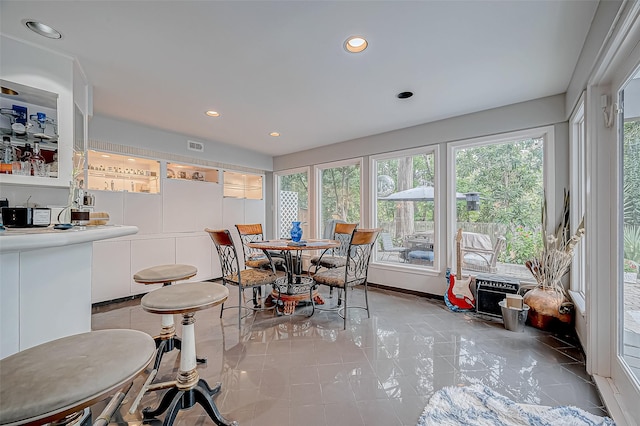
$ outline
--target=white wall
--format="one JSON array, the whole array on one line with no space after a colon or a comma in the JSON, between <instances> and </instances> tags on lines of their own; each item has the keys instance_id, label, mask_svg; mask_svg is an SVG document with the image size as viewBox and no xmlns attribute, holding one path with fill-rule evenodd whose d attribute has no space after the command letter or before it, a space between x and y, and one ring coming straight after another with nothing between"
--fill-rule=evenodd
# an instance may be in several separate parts
<instances>
[{"instance_id":1,"label":"white wall","mask_svg":"<svg viewBox=\"0 0 640 426\"><path fill-rule=\"evenodd\" d=\"M89 122L89 138L95 140L180 155L197 158L228 164L268 171L272 170L273 164L271 156L229 145L210 141L205 141L187 136L101 115L95 114ZM201 153L187 150L187 140L202 142L205 146L205 151Z\"/></svg>"}]
</instances>

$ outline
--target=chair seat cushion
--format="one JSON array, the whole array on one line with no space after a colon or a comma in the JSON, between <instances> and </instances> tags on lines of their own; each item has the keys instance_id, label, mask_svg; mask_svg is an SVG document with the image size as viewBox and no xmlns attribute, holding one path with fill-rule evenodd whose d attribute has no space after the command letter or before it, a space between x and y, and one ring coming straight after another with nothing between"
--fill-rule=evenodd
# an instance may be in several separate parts
<instances>
[{"instance_id":1,"label":"chair seat cushion","mask_svg":"<svg viewBox=\"0 0 640 426\"><path fill-rule=\"evenodd\" d=\"M279 278L285 276L285 273L277 270L275 276L271 270L251 269L247 269L240 271L240 277L243 287L250 287L264 285L274 283ZM234 285L238 285L239 281L237 273L223 278Z\"/></svg>"},{"instance_id":2,"label":"chair seat cushion","mask_svg":"<svg viewBox=\"0 0 640 426\"><path fill-rule=\"evenodd\" d=\"M183 264L167 264L152 267L139 271L134 276L134 281L144 284L148 284L172 282L187 279L196 275L198 270L195 266Z\"/></svg>"},{"instance_id":3,"label":"chair seat cushion","mask_svg":"<svg viewBox=\"0 0 640 426\"><path fill-rule=\"evenodd\" d=\"M471 265L483 266L487 266L491 265L490 258L491 260L491 255L485 255L478 253L466 253L462 259L464 263Z\"/></svg>"},{"instance_id":4,"label":"chair seat cushion","mask_svg":"<svg viewBox=\"0 0 640 426\"><path fill-rule=\"evenodd\" d=\"M265 268L270 269L270 264L268 258L263 255L261 256L253 256L248 259L245 263L246 266L250 268L256 268L260 269L260 268L264 269ZM272 262L276 268L284 264L284 259L277 257L272 257Z\"/></svg>"},{"instance_id":5,"label":"chair seat cushion","mask_svg":"<svg viewBox=\"0 0 640 426\"><path fill-rule=\"evenodd\" d=\"M411 261L411 259L423 260L432 261L434 260L434 253L435 252L431 251L413 250L415 251L411 251L408 253L408 257Z\"/></svg>"},{"instance_id":6,"label":"chair seat cushion","mask_svg":"<svg viewBox=\"0 0 640 426\"><path fill-rule=\"evenodd\" d=\"M316 256L311 258L310 262L314 265L319 265L328 269L344 267L346 264L346 256L336 256L330 255L328 256L321 256L323 257Z\"/></svg>"},{"instance_id":7,"label":"chair seat cushion","mask_svg":"<svg viewBox=\"0 0 640 426\"><path fill-rule=\"evenodd\" d=\"M141 373L155 356L155 345L153 339L147 334L139 331L122 329L94 331L62 338L30 348L0 360L0 424L24 424L26 419L42 424L36 421L75 409L80 410L117 389Z\"/></svg>"},{"instance_id":8,"label":"chair seat cushion","mask_svg":"<svg viewBox=\"0 0 640 426\"><path fill-rule=\"evenodd\" d=\"M186 283L163 287L146 294L141 300L141 305L144 310L155 313L177 313L190 312L208 308L224 302L228 298L229 291L226 287L220 284L209 282L196 282L194 283Z\"/></svg>"},{"instance_id":9,"label":"chair seat cushion","mask_svg":"<svg viewBox=\"0 0 640 426\"><path fill-rule=\"evenodd\" d=\"M345 269L346 268L342 267L324 270L312 276L317 283L326 285L334 287L344 287L345 279Z\"/></svg>"}]
</instances>

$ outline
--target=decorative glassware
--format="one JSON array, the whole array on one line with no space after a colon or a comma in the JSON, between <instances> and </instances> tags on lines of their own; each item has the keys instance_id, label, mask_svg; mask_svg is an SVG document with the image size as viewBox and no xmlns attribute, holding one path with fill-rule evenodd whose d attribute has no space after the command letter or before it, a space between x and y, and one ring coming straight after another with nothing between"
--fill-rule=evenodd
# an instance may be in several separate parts
<instances>
[{"instance_id":1,"label":"decorative glassware","mask_svg":"<svg viewBox=\"0 0 640 426\"><path fill-rule=\"evenodd\" d=\"M33 153L30 157L31 169L34 176L44 177L48 176L48 172L45 159L41 154L39 144L38 142L34 142L34 149Z\"/></svg>"},{"instance_id":2,"label":"decorative glassware","mask_svg":"<svg viewBox=\"0 0 640 426\"><path fill-rule=\"evenodd\" d=\"M293 221L295 222L292 222L292 227L290 233L292 241L296 242L300 242L303 233L302 229L300 226L301 222L297 221Z\"/></svg>"}]
</instances>

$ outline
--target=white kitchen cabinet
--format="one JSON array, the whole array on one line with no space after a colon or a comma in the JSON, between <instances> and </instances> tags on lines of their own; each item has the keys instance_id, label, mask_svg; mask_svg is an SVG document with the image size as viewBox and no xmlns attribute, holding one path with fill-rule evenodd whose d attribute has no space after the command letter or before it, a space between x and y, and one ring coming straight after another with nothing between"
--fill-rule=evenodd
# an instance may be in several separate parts
<instances>
[{"instance_id":1,"label":"white kitchen cabinet","mask_svg":"<svg viewBox=\"0 0 640 426\"><path fill-rule=\"evenodd\" d=\"M218 228L222 223L222 186L216 183L199 182L177 179L168 179L164 182L162 202L163 222L162 230L166 233L175 232L203 232L205 228Z\"/></svg>"},{"instance_id":2,"label":"white kitchen cabinet","mask_svg":"<svg viewBox=\"0 0 640 426\"><path fill-rule=\"evenodd\" d=\"M19 317L20 313L19 307L20 293L20 288L19 253L16 252L12 253L7 253L0 256L0 295L0 359L10 355L19 351L20 325Z\"/></svg>"},{"instance_id":3,"label":"white kitchen cabinet","mask_svg":"<svg viewBox=\"0 0 640 426\"><path fill-rule=\"evenodd\" d=\"M94 212L105 212L109 214L109 224L126 224L124 213L124 193L120 192L115 192L99 191L95 193L91 192L95 197Z\"/></svg>"},{"instance_id":4,"label":"white kitchen cabinet","mask_svg":"<svg viewBox=\"0 0 640 426\"><path fill-rule=\"evenodd\" d=\"M96 303L120 298L129 296L131 293L131 243L128 239L124 241L101 241L93 243L92 280L92 303Z\"/></svg>"},{"instance_id":5,"label":"white kitchen cabinet","mask_svg":"<svg viewBox=\"0 0 640 426\"><path fill-rule=\"evenodd\" d=\"M196 276L190 279L190 281L200 281L222 276L219 267L219 262L216 263L216 268L213 267L213 255L215 251L211 238L205 232L201 236L178 237L175 239L176 253L176 263L183 264L190 264L198 267L198 272Z\"/></svg>"},{"instance_id":6,"label":"white kitchen cabinet","mask_svg":"<svg viewBox=\"0 0 640 426\"><path fill-rule=\"evenodd\" d=\"M146 285L136 283L133 279L133 275L140 270L163 264L171 264L175 263L176 256L175 247L175 238L152 238L148 239L136 239L131 241L131 274L130 279L132 295L145 293L161 287L161 284Z\"/></svg>"},{"instance_id":7,"label":"white kitchen cabinet","mask_svg":"<svg viewBox=\"0 0 640 426\"><path fill-rule=\"evenodd\" d=\"M163 197L157 194L124 193L124 214L123 223L129 225L137 226L139 229L138 235L153 234L158 234L162 233L162 213Z\"/></svg>"}]
</instances>

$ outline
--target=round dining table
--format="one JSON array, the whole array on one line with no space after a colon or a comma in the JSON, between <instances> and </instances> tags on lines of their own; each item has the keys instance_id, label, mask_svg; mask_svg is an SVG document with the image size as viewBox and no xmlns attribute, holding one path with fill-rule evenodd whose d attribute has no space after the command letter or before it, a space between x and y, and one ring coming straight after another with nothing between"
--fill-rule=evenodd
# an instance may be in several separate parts
<instances>
[{"instance_id":1,"label":"round dining table","mask_svg":"<svg viewBox=\"0 0 640 426\"><path fill-rule=\"evenodd\" d=\"M315 287L313 278L307 274L302 274L302 251L321 250L326 251L340 246L340 242L336 240L322 239L308 239L295 242L288 240L266 240L247 243L248 247L263 250L267 256L272 256L272 252L277 251L281 253L284 259L287 275L277 280L269 297L275 300L277 304L282 303L282 314L291 316L299 302L307 300L312 303L325 304Z\"/></svg>"}]
</instances>

